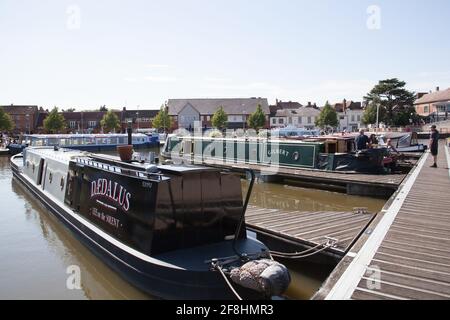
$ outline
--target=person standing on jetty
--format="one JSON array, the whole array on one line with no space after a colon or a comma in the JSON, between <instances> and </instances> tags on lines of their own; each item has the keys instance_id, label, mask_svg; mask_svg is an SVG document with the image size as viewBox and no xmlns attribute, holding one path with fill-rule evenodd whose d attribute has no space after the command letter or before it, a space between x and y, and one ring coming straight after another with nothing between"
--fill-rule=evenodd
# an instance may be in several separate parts
<instances>
[{"instance_id":1,"label":"person standing on jetty","mask_svg":"<svg viewBox=\"0 0 450 320\"><path fill-rule=\"evenodd\" d=\"M439 133L436 127L436 125L432 125L431 128L431 132L429 144L429 148L434 160L434 164L430 167L437 168L437 161L438 149Z\"/></svg>"},{"instance_id":2,"label":"person standing on jetty","mask_svg":"<svg viewBox=\"0 0 450 320\"><path fill-rule=\"evenodd\" d=\"M368 149L369 139L365 134L365 133L364 129L361 129L360 132L359 136L355 139L356 144L356 148L358 151Z\"/></svg>"}]
</instances>

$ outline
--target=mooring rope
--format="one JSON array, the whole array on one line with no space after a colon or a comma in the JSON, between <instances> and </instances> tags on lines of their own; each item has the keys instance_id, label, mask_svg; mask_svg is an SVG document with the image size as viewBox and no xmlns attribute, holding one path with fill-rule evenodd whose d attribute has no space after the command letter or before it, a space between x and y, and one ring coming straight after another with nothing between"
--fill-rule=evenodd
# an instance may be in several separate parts
<instances>
[{"instance_id":1,"label":"mooring rope","mask_svg":"<svg viewBox=\"0 0 450 320\"><path fill-rule=\"evenodd\" d=\"M289 253L280 252L274 251L270 251L271 255L275 257L281 258L292 259L300 259L312 256L334 246L339 241L336 239L328 238L326 242L317 245L301 252ZM320 249L319 250L320 247L324 247Z\"/></svg>"},{"instance_id":2,"label":"mooring rope","mask_svg":"<svg viewBox=\"0 0 450 320\"><path fill-rule=\"evenodd\" d=\"M216 267L217 269L224 279L226 283L230 289L236 297L237 299L241 301L243 300L234 288L224 273L221 267L222 266L217 265Z\"/></svg>"}]
</instances>

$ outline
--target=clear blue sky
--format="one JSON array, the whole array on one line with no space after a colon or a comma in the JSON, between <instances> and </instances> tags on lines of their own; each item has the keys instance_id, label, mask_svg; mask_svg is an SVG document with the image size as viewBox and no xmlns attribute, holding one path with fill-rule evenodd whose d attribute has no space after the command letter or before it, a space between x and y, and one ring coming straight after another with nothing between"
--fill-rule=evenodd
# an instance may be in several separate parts
<instances>
[{"instance_id":1,"label":"clear blue sky","mask_svg":"<svg viewBox=\"0 0 450 320\"><path fill-rule=\"evenodd\" d=\"M0 0L0 104L35 104L46 107L58 106L64 108L93 109L105 104L110 107L157 108L168 98L219 97L267 97L271 103L277 98L285 100L312 101L319 103L340 101L344 98L358 100L380 79L396 77L406 81L410 90L427 91L439 86L444 89L450 86L450 0L413 1L403 0L370 1L362 0L319 0L315 1L287 0L158 0L78 0ZM380 7L379 29L368 29L367 22L377 18L366 11L371 4Z\"/></svg>"}]
</instances>

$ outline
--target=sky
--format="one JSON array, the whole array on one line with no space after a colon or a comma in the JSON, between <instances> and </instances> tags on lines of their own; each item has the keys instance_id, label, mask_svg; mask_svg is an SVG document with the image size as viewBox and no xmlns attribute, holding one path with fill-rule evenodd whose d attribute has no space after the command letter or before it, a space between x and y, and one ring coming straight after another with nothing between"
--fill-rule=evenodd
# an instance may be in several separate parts
<instances>
[{"instance_id":1,"label":"sky","mask_svg":"<svg viewBox=\"0 0 450 320\"><path fill-rule=\"evenodd\" d=\"M309 0L114 0L0 0L0 105L23 104L85 110L105 105L111 108L136 108L157 109L167 100L173 98L201 98L266 97L271 104L277 99L285 101L315 102L322 106L326 101L361 100L379 80L396 77L407 82L407 89L418 92L450 88L450 1L446 0Z\"/></svg>"}]
</instances>

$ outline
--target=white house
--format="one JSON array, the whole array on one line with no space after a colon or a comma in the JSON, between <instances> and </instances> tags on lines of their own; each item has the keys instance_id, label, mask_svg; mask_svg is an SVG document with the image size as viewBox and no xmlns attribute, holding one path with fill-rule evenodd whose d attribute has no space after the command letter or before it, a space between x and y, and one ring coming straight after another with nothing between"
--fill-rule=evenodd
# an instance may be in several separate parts
<instances>
[{"instance_id":1,"label":"white house","mask_svg":"<svg viewBox=\"0 0 450 320\"><path fill-rule=\"evenodd\" d=\"M346 101L345 98L343 102L334 104L333 106L338 115L339 125L338 131L343 131L345 130L350 132L357 131L361 126L362 119L364 111L361 102Z\"/></svg>"},{"instance_id":2,"label":"white house","mask_svg":"<svg viewBox=\"0 0 450 320\"><path fill-rule=\"evenodd\" d=\"M312 106L304 106L296 109L281 109L276 111L275 115L271 117L270 124L271 128L279 128L283 127L292 126L300 128L313 129L315 128L315 122L321 111L317 108Z\"/></svg>"}]
</instances>

